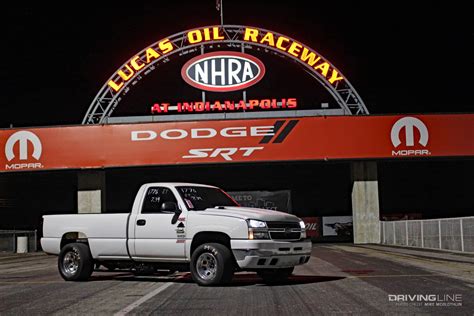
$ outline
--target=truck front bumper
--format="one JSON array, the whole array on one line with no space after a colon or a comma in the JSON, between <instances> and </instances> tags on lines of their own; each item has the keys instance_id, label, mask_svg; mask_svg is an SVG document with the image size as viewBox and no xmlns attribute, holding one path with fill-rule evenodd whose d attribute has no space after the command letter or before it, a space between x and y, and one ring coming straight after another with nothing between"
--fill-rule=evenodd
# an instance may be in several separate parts
<instances>
[{"instance_id":1,"label":"truck front bumper","mask_svg":"<svg viewBox=\"0 0 474 316\"><path fill-rule=\"evenodd\" d=\"M291 267L308 262L311 254L312 244L310 240L306 240L293 242L286 241L264 240L231 240L231 246L233 253L238 265L241 269L266 269Z\"/></svg>"}]
</instances>

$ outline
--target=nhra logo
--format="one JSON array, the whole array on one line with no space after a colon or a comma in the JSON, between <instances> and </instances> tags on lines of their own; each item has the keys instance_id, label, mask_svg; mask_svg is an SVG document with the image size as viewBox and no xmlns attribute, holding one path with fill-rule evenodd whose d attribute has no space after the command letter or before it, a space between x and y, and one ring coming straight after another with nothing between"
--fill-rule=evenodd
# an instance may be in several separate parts
<instances>
[{"instance_id":1,"label":"nhra logo","mask_svg":"<svg viewBox=\"0 0 474 316\"><path fill-rule=\"evenodd\" d=\"M11 135L8 139L5 146L5 155L7 160L10 161L14 160L16 157L15 152L15 148L17 148L19 157L18 156L18 160L25 161L29 159L29 144L31 144L33 151L30 156L36 160L40 159L42 152L42 145L40 140L37 135L29 131L20 131ZM6 170L13 169L38 168L43 168L42 164L38 162L32 163L23 162L19 163L6 164Z\"/></svg>"},{"instance_id":2,"label":"nhra logo","mask_svg":"<svg viewBox=\"0 0 474 316\"><path fill-rule=\"evenodd\" d=\"M426 147L428 143L429 135L428 130L426 126L420 119L413 117L405 117L398 120L393 126L391 130L391 141L394 147L396 148L403 144L400 138L401 131L404 129L405 133L404 145L411 148L406 149L392 150L392 156L420 156L431 155L430 151L426 149L414 149L415 145L415 128L419 134L418 144L424 147Z\"/></svg>"},{"instance_id":3,"label":"nhra logo","mask_svg":"<svg viewBox=\"0 0 474 316\"><path fill-rule=\"evenodd\" d=\"M265 73L265 66L260 60L253 56L238 52L226 51L203 54L188 61L183 67L181 73L184 80L190 85L198 89L216 92L224 92L240 90L252 86L261 80Z\"/></svg>"}]
</instances>

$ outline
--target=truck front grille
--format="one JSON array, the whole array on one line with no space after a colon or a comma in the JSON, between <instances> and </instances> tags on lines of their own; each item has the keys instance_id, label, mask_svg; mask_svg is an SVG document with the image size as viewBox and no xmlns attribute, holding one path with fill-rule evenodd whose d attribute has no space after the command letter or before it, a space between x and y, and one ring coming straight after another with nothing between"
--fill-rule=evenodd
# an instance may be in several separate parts
<instances>
[{"instance_id":1,"label":"truck front grille","mask_svg":"<svg viewBox=\"0 0 474 316\"><path fill-rule=\"evenodd\" d=\"M270 237L275 240L296 240L300 239L300 232L293 232L289 233L281 232L270 232Z\"/></svg>"},{"instance_id":2,"label":"truck front grille","mask_svg":"<svg viewBox=\"0 0 474 316\"><path fill-rule=\"evenodd\" d=\"M278 240L299 240L301 237L301 228L299 222L267 222L268 231L269 231L271 239Z\"/></svg>"},{"instance_id":3,"label":"truck front grille","mask_svg":"<svg viewBox=\"0 0 474 316\"><path fill-rule=\"evenodd\" d=\"M266 226L270 229L275 228L296 228L300 229L300 225L299 222L287 222L273 221L269 221L265 223L268 225Z\"/></svg>"}]
</instances>

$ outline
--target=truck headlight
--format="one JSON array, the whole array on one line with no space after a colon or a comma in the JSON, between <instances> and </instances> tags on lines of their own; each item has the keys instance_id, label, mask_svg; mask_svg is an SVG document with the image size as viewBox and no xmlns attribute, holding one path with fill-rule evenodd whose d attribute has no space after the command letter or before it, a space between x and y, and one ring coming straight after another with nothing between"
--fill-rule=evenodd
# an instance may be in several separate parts
<instances>
[{"instance_id":1,"label":"truck headlight","mask_svg":"<svg viewBox=\"0 0 474 316\"><path fill-rule=\"evenodd\" d=\"M249 240L260 239L270 239L267 226L265 222L264 221L254 220L250 219L252 220L247 220L248 226L248 238Z\"/></svg>"},{"instance_id":2,"label":"truck headlight","mask_svg":"<svg viewBox=\"0 0 474 316\"><path fill-rule=\"evenodd\" d=\"M267 226L265 222L263 221L250 219L249 221L248 219L248 227L253 228L267 228Z\"/></svg>"},{"instance_id":3,"label":"truck headlight","mask_svg":"<svg viewBox=\"0 0 474 316\"><path fill-rule=\"evenodd\" d=\"M301 232L301 238L303 239L307 237L306 232L304 220L303 222L302 220L298 223L300 224Z\"/></svg>"}]
</instances>

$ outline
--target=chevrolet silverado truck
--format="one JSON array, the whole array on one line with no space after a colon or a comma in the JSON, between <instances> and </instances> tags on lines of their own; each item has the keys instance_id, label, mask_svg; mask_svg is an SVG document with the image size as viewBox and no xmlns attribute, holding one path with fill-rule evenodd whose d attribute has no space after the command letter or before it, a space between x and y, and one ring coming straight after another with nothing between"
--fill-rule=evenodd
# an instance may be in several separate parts
<instances>
[{"instance_id":1,"label":"chevrolet silverado truck","mask_svg":"<svg viewBox=\"0 0 474 316\"><path fill-rule=\"evenodd\" d=\"M242 207L220 188L207 185L184 183L149 183L141 186L136 196L130 213L49 215L43 216L43 235L41 245L44 252L58 256L58 269L62 278L68 281L83 281L89 279L94 269L102 266L109 270L126 269L138 274L153 274L159 270L190 271L194 281L201 285L216 285L230 282L235 271L255 271L267 283L282 281L292 274L294 266L306 263L310 258L312 243L306 237L304 221L293 215L270 210Z\"/></svg>"}]
</instances>

